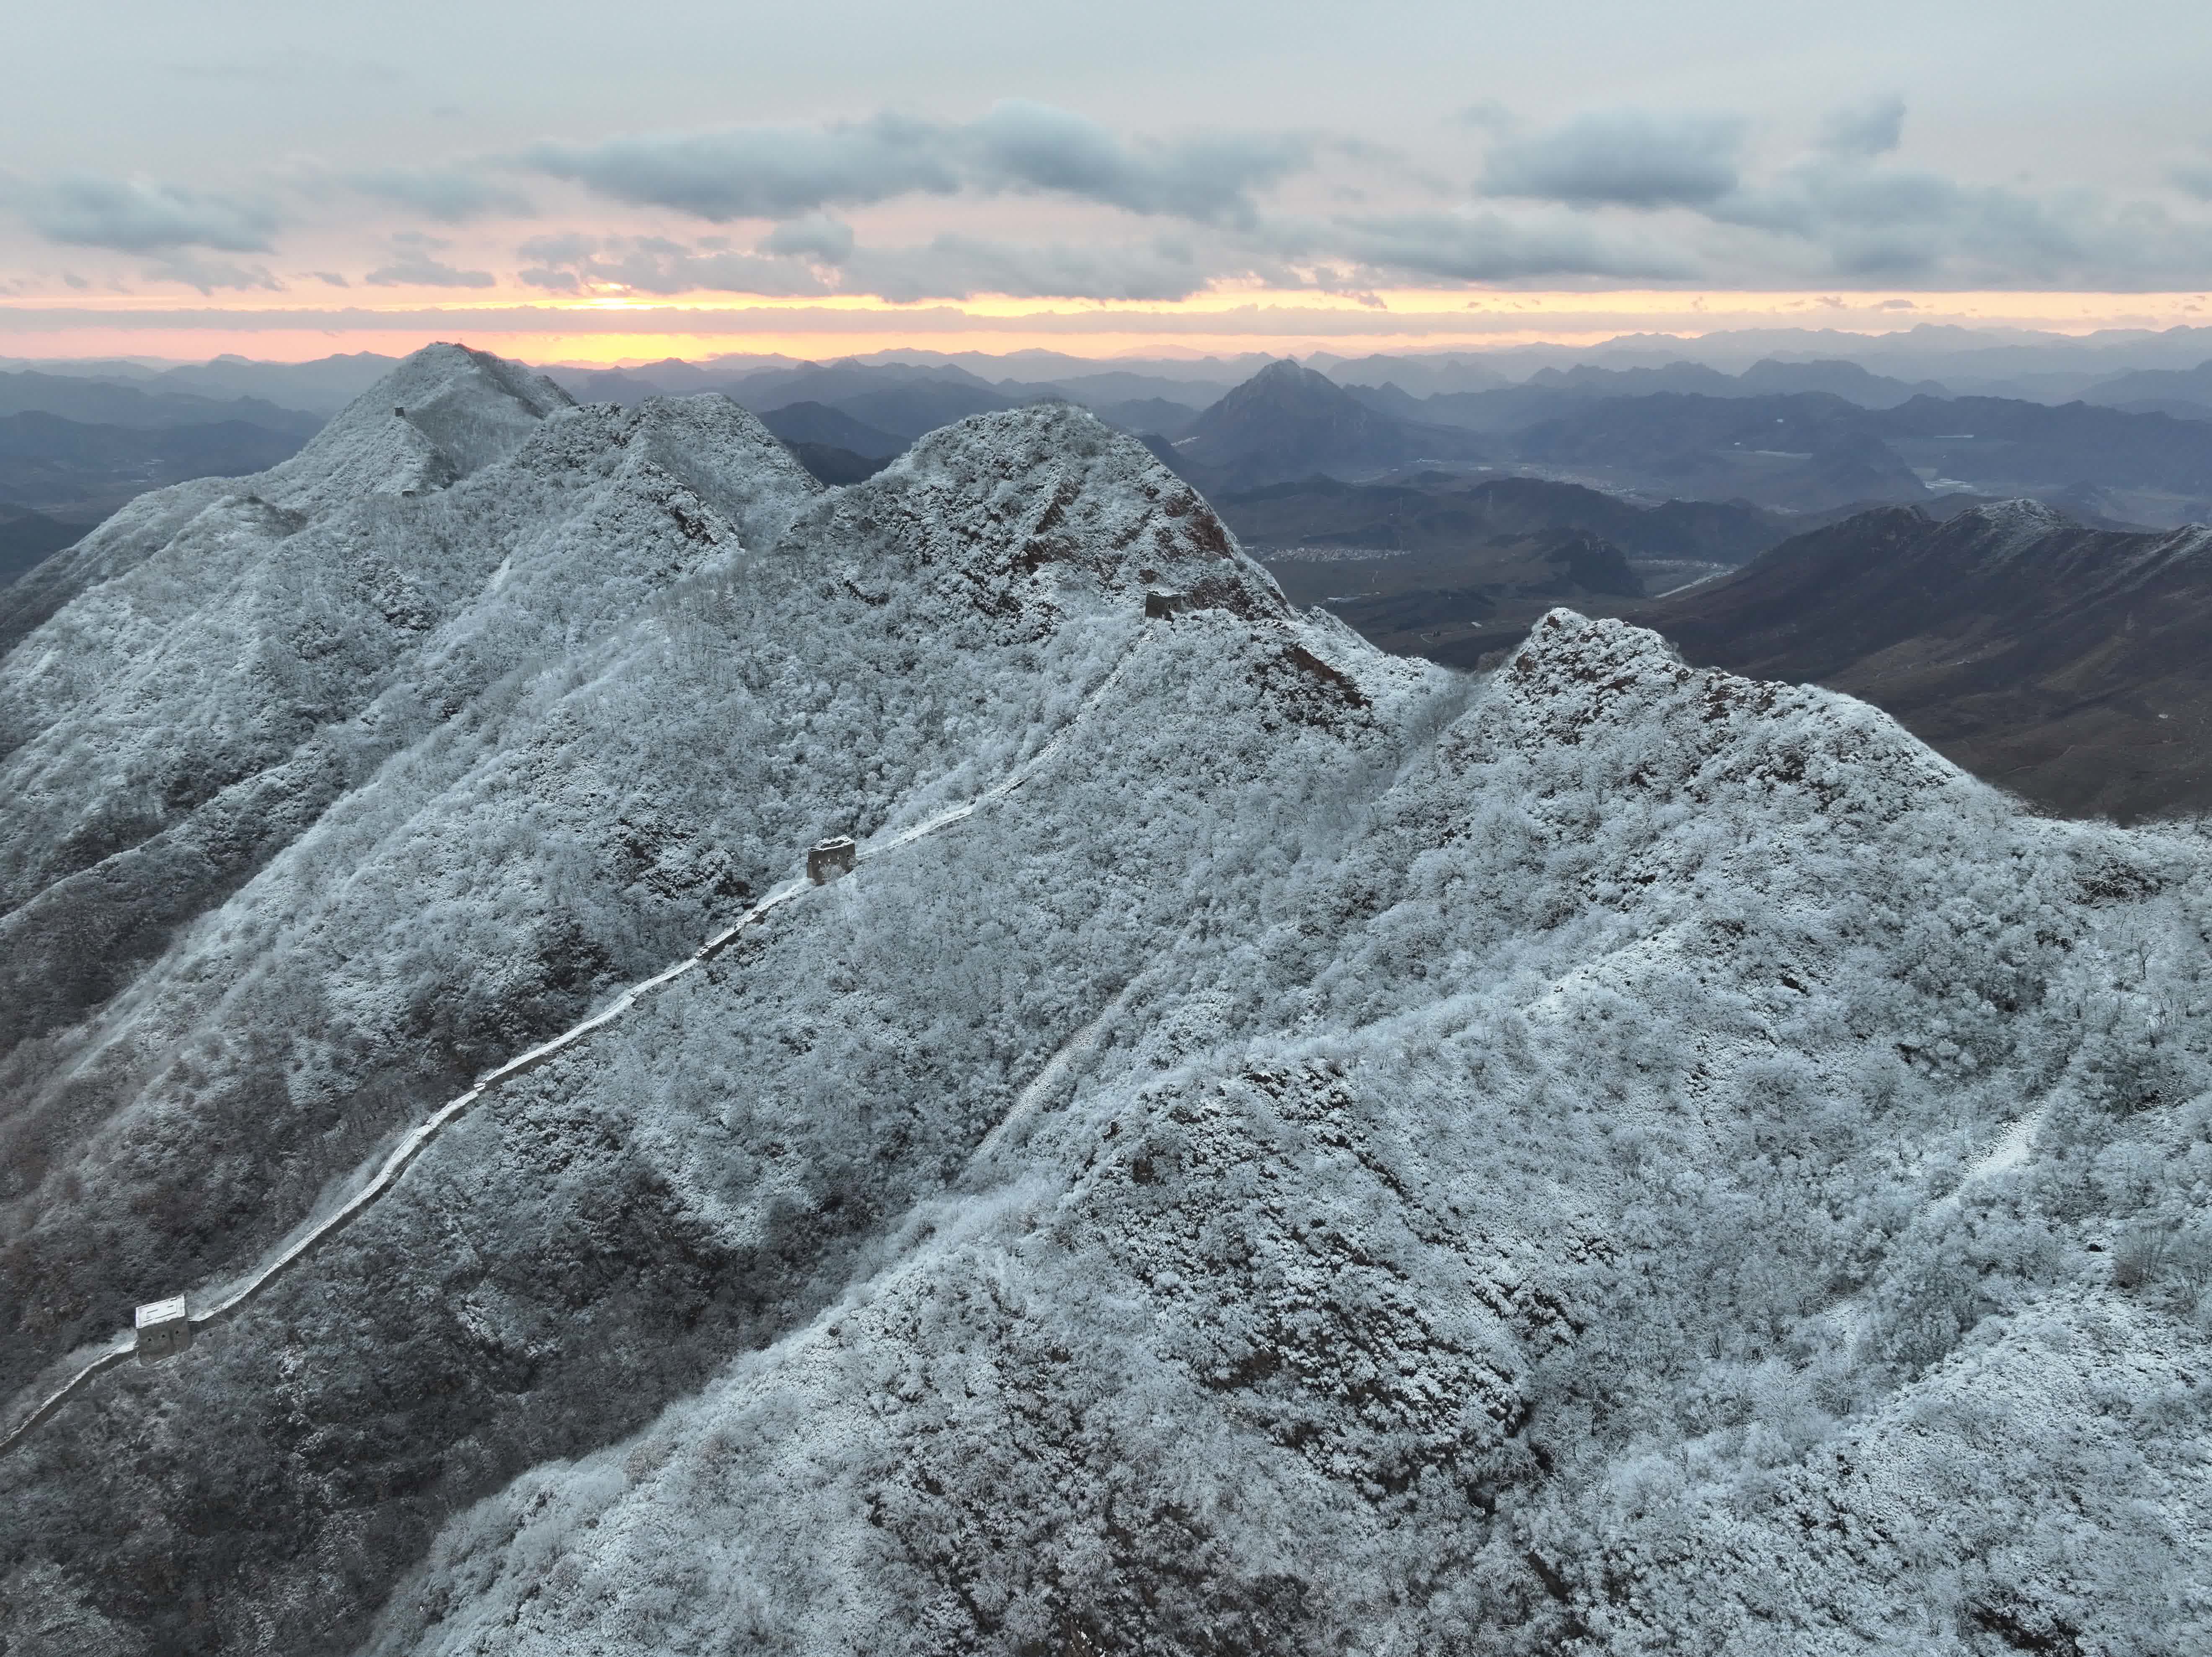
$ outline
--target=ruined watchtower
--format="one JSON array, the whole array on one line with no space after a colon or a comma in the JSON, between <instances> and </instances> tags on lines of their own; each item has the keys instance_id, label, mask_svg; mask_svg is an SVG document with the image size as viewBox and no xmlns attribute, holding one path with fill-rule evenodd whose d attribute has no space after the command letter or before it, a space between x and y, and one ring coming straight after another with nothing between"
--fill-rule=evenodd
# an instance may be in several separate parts
<instances>
[{"instance_id":1,"label":"ruined watchtower","mask_svg":"<svg viewBox=\"0 0 2212 1657\"><path fill-rule=\"evenodd\" d=\"M179 1296L138 1306L135 1316L137 1355L141 1361L154 1361L171 1356L191 1345L191 1332L185 1297Z\"/></svg>"},{"instance_id":2,"label":"ruined watchtower","mask_svg":"<svg viewBox=\"0 0 2212 1657\"><path fill-rule=\"evenodd\" d=\"M852 871L856 864L857 852L855 842L848 836L837 836L819 841L811 848L807 856L807 871L810 880L817 885L824 884Z\"/></svg>"},{"instance_id":3,"label":"ruined watchtower","mask_svg":"<svg viewBox=\"0 0 2212 1657\"><path fill-rule=\"evenodd\" d=\"M1144 614L1146 619L1172 619L1176 615L1185 612L1192 607L1188 594L1167 590L1152 590L1146 593Z\"/></svg>"}]
</instances>

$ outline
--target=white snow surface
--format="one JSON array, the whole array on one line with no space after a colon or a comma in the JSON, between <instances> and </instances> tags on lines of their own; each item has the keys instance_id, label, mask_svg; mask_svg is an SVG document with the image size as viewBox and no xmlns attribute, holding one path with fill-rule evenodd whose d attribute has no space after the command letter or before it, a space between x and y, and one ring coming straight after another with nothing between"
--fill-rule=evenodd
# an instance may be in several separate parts
<instances>
[{"instance_id":1,"label":"white snow surface","mask_svg":"<svg viewBox=\"0 0 2212 1657\"><path fill-rule=\"evenodd\" d=\"M2212 858L2200 833L2039 820L1848 697L1689 669L1654 634L1557 610L1500 671L1475 680L1379 654L1324 615L1295 616L1186 486L1079 410L1031 408L947 428L863 485L819 491L750 418L718 398L579 410L496 361L434 347L335 422L277 483L137 505L91 541L82 593L0 664L0 867L17 959L54 958L40 914L105 914L82 890L235 866L82 1008L53 1002L12 1054L1 1223L26 1401L142 1301L234 1283L347 1199L441 1100L596 1009L611 1017L454 1115L344 1230L177 1359L103 1368L0 1466L0 1636L76 1628L90 1649L464 1652L2194 1652L2210 1647L2212 1104L2205 957ZM862 841L856 871L819 889L790 883L806 844L838 832ZM755 924L690 971L655 980L751 909ZM1146 623L1149 586L1192 593L1197 610Z\"/></svg>"}]
</instances>

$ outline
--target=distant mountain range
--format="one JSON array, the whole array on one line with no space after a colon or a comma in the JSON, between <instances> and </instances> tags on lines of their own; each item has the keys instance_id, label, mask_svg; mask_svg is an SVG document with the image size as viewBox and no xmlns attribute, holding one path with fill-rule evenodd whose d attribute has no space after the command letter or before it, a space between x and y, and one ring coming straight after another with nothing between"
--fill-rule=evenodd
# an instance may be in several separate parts
<instances>
[{"instance_id":1,"label":"distant mountain range","mask_svg":"<svg viewBox=\"0 0 2212 1657\"><path fill-rule=\"evenodd\" d=\"M86 423L35 410L0 416L0 499L81 523L94 521L149 489L204 476L256 472L288 458L300 448L306 434L235 420L154 427Z\"/></svg>"},{"instance_id":2,"label":"distant mountain range","mask_svg":"<svg viewBox=\"0 0 2212 1657\"><path fill-rule=\"evenodd\" d=\"M146 388L99 380L26 371L0 373L0 416L35 411L82 422L141 428L159 428L232 422L250 424L304 441L323 425L322 416L252 397L217 398L164 388L163 382L153 382Z\"/></svg>"},{"instance_id":3,"label":"distant mountain range","mask_svg":"<svg viewBox=\"0 0 2212 1657\"><path fill-rule=\"evenodd\" d=\"M2087 528L2036 502L2013 501L1974 508L1942 522L1905 507L1869 512L1784 543L1735 576L1684 592L1643 613L1694 661L1766 677L1825 684L1874 702L1962 767L2054 812L2132 818L2160 812L2212 810L2212 528L2129 534Z\"/></svg>"},{"instance_id":4,"label":"distant mountain range","mask_svg":"<svg viewBox=\"0 0 2212 1657\"><path fill-rule=\"evenodd\" d=\"M1178 471L1227 503L1259 489L1316 478L1395 487L1421 469L1453 472L1460 486L1516 473L1593 487L1638 507L1676 500L1782 515L1785 530L1869 504L1929 502L1949 494L2043 498L2095 526L2172 525L2212 517L2212 364L2109 373L2060 407L2024 398L1949 395L1943 381L1885 373L1859 361L1759 359L1733 372L1692 361L1540 361L1507 356L1372 357L1334 363L1330 373L1279 361L1234 385L1170 363L1117 366L1046 379L985 378L993 359L809 362L744 357L560 372L556 378L578 398L633 406L658 395L721 392L762 417L821 482L845 484L866 476L922 435L965 416L1051 401L1075 401L1147 442ZM321 410L390 367L386 359L357 355L291 366L230 360L158 371L125 363L76 363L1 377L0 499L70 524L88 525L143 489L189 476L246 473L280 461L317 428ZM1374 531L1359 516L1400 510L1375 499L1359 506L1310 490L1230 511L1266 519L1255 531L1278 546ZM1030 369L1091 368L1076 359L1027 354L1002 362ZM1634 561L1662 555L1585 524Z\"/></svg>"}]
</instances>

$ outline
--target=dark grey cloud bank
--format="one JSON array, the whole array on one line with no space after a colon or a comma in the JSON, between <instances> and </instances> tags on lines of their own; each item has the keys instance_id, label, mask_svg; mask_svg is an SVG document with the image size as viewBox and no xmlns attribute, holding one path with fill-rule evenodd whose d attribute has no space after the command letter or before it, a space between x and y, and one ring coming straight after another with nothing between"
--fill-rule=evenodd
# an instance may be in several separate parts
<instances>
[{"instance_id":1,"label":"dark grey cloud bank","mask_svg":"<svg viewBox=\"0 0 2212 1657\"><path fill-rule=\"evenodd\" d=\"M2185 288L2212 282L2212 167L2184 161L2136 197L1966 181L1899 160L1907 134L1905 100L1886 93L1806 115L1796 138L1729 112L1612 108L1529 127L1493 106L1456 125L1463 151L1455 176L1358 139L1303 130L1131 135L1062 108L1008 100L964 122L886 112L859 118L537 143L505 155L349 170L309 167L256 190L228 191L80 175L8 187L7 202L48 243L148 258L146 275L202 288L276 285L265 269L210 256L275 252L282 238L369 209L386 216L356 278L374 286L484 288L507 276L546 292L731 293L784 297L861 292L900 300L996 294L1122 300L1173 300L1226 280L1340 292L1429 284ZM496 227L543 212L558 227L514 245ZM1053 235L1021 221L1025 199L1051 203ZM896 228L865 222L894 207Z\"/></svg>"},{"instance_id":2,"label":"dark grey cloud bank","mask_svg":"<svg viewBox=\"0 0 2212 1657\"><path fill-rule=\"evenodd\" d=\"M407 286L463 288L489 288L495 285L497 278L489 271L459 269L436 257L451 245L447 240L416 233L400 233L392 238L392 254L387 264L368 273L364 280L373 286Z\"/></svg>"},{"instance_id":3,"label":"dark grey cloud bank","mask_svg":"<svg viewBox=\"0 0 2212 1657\"><path fill-rule=\"evenodd\" d=\"M534 210L532 202L519 191L462 165L433 167L386 167L340 174L336 182L359 193L401 206L441 224L456 225L489 218L531 216Z\"/></svg>"},{"instance_id":4,"label":"dark grey cloud bank","mask_svg":"<svg viewBox=\"0 0 2212 1657\"><path fill-rule=\"evenodd\" d=\"M1025 245L950 232L905 247L859 247L848 226L816 216L780 227L750 252L711 240L690 244L663 237L597 237L570 234L536 238L522 244L521 282L549 292L574 294L608 285L664 297L706 290L790 298L863 291L901 302L989 293L1023 298L1082 297L1107 300L1170 301L1200 292L1223 267L1201 262L1188 245L1165 238L1139 244Z\"/></svg>"},{"instance_id":5,"label":"dark grey cloud bank","mask_svg":"<svg viewBox=\"0 0 2212 1657\"><path fill-rule=\"evenodd\" d=\"M58 244L143 254L193 246L229 252L266 252L283 219L272 205L256 199L191 191L179 186L82 175L65 175L22 191L19 203L24 218L38 234Z\"/></svg>"},{"instance_id":6,"label":"dark grey cloud bank","mask_svg":"<svg viewBox=\"0 0 2212 1657\"><path fill-rule=\"evenodd\" d=\"M695 276L703 285L767 282L752 292L811 291L825 270L891 297L1057 292L1097 298L1172 298L1223 276L1265 275L1296 285L1329 285L1321 265L1358 267L1353 281L1948 283L1953 285L2190 286L2212 279L2212 224L2154 202L2116 203L2088 190L2051 194L1960 181L1889 161L1904 140L1903 99L1883 94L1826 112L1795 156L1755 166L1753 123L1736 115L1623 110L1590 112L1546 129L1522 130L1501 111L1484 114L1492 139L1468 186L1422 207L1384 212L1292 213L1269 198L1333 155L1361 153L1305 134L1209 135L1136 143L1065 111L1010 102L963 126L881 116L863 122L613 139L592 146L539 145L526 164L617 201L722 223L750 218L805 222L773 230L750 259L663 258L637 286L659 293ZM1214 233L1198 252L1121 243L1024 249L951 233L904 249L868 249L832 214L914 196L1047 193L1143 216L1176 218ZM804 260L813 276L760 262L781 258ZM2173 182L2192 194L2199 175L2185 167Z\"/></svg>"},{"instance_id":7,"label":"dark grey cloud bank","mask_svg":"<svg viewBox=\"0 0 2212 1657\"><path fill-rule=\"evenodd\" d=\"M1509 138L1492 148L1480 185L1488 195L1551 200L1573 206L1650 208L1674 205L1698 206L1715 202L1735 190L1746 123L1732 118L1627 111L1586 115L1548 132L1523 138Z\"/></svg>"},{"instance_id":8,"label":"dark grey cloud bank","mask_svg":"<svg viewBox=\"0 0 2212 1657\"><path fill-rule=\"evenodd\" d=\"M891 114L821 126L754 126L708 133L625 137L587 145L544 143L526 153L524 165L625 204L672 209L713 222L794 217L826 209L854 209L915 194L949 196L960 192L1049 192L1146 215L1172 215L1202 223L1249 226L1259 217L1255 195L1310 164L1312 142L1295 135L1213 134L1163 141L1129 141L1079 115L1034 103L1009 100L973 123L954 125Z\"/></svg>"}]
</instances>

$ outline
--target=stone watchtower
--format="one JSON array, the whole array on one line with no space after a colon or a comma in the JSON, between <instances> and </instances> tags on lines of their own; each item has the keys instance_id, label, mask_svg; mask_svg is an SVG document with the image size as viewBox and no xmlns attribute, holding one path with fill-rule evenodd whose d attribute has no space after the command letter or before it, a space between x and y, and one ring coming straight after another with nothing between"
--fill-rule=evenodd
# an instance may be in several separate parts
<instances>
[{"instance_id":1,"label":"stone watchtower","mask_svg":"<svg viewBox=\"0 0 2212 1657\"><path fill-rule=\"evenodd\" d=\"M138 1306L136 1309L136 1354L141 1361L154 1361L173 1355L191 1344L191 1330L185 1298L179 1296Z\"/></svg>"},{"instance_id":2,"label":"stone watchtower","mask_svg":"<svg viewBox=\"0 0 2212 1657\"><path fill-rule=\"evenodd\" d=\"M855 842L848 836L837 836L818 842L811 848L807 856L808 877L817 885L824 884L852 871L856 865L857 850Z\"/></svg>"}]
</instances>

